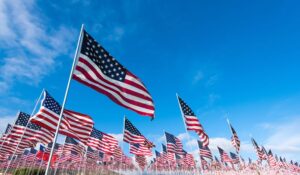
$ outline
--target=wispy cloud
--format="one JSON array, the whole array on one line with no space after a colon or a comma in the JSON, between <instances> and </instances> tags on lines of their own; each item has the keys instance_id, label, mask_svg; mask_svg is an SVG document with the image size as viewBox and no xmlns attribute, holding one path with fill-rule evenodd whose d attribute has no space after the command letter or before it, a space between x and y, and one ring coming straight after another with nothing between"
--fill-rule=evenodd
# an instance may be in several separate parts
<instances>
[{"instance_id":1,"label":"wispy cloud","mask_svg":"<svg viewBox=\"0 0 300 175\"><path fill-rule=\"evenodd\" d=\"M203 80L204 76L203 72L199 70L200 71L196 71L198 72L194 75L193 80L193 84L195 84L202 80Z\"/></svg>"},{"instance_id":2,"label":"wispy cloud","mask_svg":"<svg viewBox=\"0 0 300 175\"><path fill-rule=\"evenodd\" d=\"M70 45L75 37L74 36L74 31L61 25L56 28L51 28L46 24L41 15L36 12L35 4L35 0L28 1L13 0L9 1L0 1L0 18L1 22L0 33L0 45L5 49L2 56L4 56L1 62L2 66L0 68L0 85L5 88L1 88L2 93L3 92L7 91L12 84L16 81L22 82L27 84L36 85L50 72L54 69L57 62L56 57L63 54L67 54L70 48Z\"/></svg>"}]
</instances>

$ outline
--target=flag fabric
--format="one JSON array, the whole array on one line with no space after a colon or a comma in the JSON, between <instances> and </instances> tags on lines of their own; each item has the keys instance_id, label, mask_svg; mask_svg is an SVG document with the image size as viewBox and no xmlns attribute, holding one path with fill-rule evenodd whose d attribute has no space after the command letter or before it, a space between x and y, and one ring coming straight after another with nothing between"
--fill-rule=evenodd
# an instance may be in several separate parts
<instances>
[{"instance_id":1,"label":"flag fabric","mask_svg":"<svg viewBox=\"0 0 300 175\"><path fill-rule=\"evenodd\" d=\"M197 143L198 141L199 152L200 156L205 157L212 160L213 159L211 151L208 146L203 146L203 143L202 142L198 140Z\"/></svg>"},{"instance_id":2,"label":"flag fabric","mask_svg":"<svg viewBox=\"0 0 300 175\"><path fill-rule=\"evenodd\" d=\"M7 126L4 133L5 134L11 133L10 132L12 128L12 125L11 124L7 124Z\"/></svg>"},{"instance_id":3,"label":"flag fabric","mask_svg":"<svg viewBox=\"0 0 300 175\"><path fill-rule=\"evenodd\" d=\"M202 141L204 146L208 146L209 144L209 138L207 134L205 133L204 129L200 123L198 119L194 113L188 105L178 96L178 99L182 113L183 113L187 130L195 131L199 136L201 141Z\"/></svg>"},{"instance_id":4,"label":"flag fabric","mask_svg":"<svg viewBox=\"0 0 300 175\"><path fill-rule=\"evenodd\" d=\"M218 147L217 147L219 151L221 160L223 162L231 162L232 161L229 156L222 148Z\"/></svg>"},{"instance_id":5,"label":"flag fabric","mask_svg":"<svg viewBox=\"0 0 300 175\"><path fill-rule=\"evenodd\" d=\"M108 154L113 154L114 152L114 151L118 145L118 141L112 136L100 131L95 128L93 128L93 129L87 144L89 146L93 149L101 151Z\"/></svg>"},{"instance_id":6,"label":"flag fabric","mask_svg":"<svg viewBox=\"0 0 300 175\"><path fill-rule=\"evenodd\" d=\"M268 156L268 162L270 167L276 167L276 160L274 156L273 155L272 151L270 150L269 149Z\"/></svg>"},{"instance_id":7,"label":"flag fabric","mask_svg":"<svg viewBox=\"0 0 300 175\"><path fill-rule=\"evenodd\" d=\"M263 160L263 152L262 151L255 140L253 139L255 138L251 138L251 140L257 155L260 160Z\"/></svg>"},{"instance_id":8,"label":"flag fabric","mask_svg":"<svg viewBox=\"0 0 300 175\"><path fill-rule=\"evenodd\" d=\"M232 161L233 164L238 164L239 162L239 157L234 153L230 152L230 157Z\"/></svg>"},{"instance_id":9,"label":"flag fabric","mask_svg":"<svg viewBox=\"0 0 300 175\"><path fill-rule=\"evenodd\" d=\"M78 142L74 139L70 137L66 137L64 146L63 147L63 153L70 153L71 151L75 152L80 155L84 155L85 151L85 146L79 142Z\"/></svg>"},{"instance_id":10,"label":"flag fabric","mask_svg":"<svg viewBox=\"0 0 300 175\"><path fill-rule=\"evenodd\" d=\"M235 130L229 122L229 124L230 128L233 135L232 134L231 141L232 145L236 148L236 152L238 153L240 149L240 144L241 144L238 136Z\"/></svg>"},{"instance_id":11,"label":"flag fabric","mask_svg":"<svg viewBox=\"0 0 300 175\"><path fill-rule=\"evenodd\" d=\"M76 139L82 142L82 143L86 143L89 138L92 128L94 124L93 120L87 115L68 110L64 110L63 116L61 122L59 129L59 133ZM59 116L61 111L61 107L59 103L46 91L44 91L43 94L44 96L42 100L40 109L39 110L30 120L31 122L36 124L53 132L57 131L56 130L57 124L59 120Z\"/></svg>"},{"instance_id":12,"label":"flag fabric","mask_svg":"<svg viewBox=\"0 0 300 175\"><path fill-rule=\"evenodd\" d=\"M152 156L152 152L151 151L148 147L143 144L139 144L133 143L135 144L130 144L130 153L133 154L143 156Z\"/></svg>"},{"instance_id":13,"label":"flag fabric","mask_svg":"<svg viewBox=\"0 0 300 175\"><path fill-rule=\"evenodd\" d=\"M154 147L155 145L144 137L136 127L126 118L125 119L125 124L124 122L125 128L124 126L123 141L124 141L131 144L136 143L140 144L144 144L148 146L150 148Z\"/></svg>"},{"instance_id":14,"label":"flag fabric","mask_svg":"<svg viewBox=\"0 0 300 175\"><path fill-rule=\"evenodd\" d=\"M170 153L174 153L182 155L184 154L183 149L182 143L181 142L178 138L171 134L167 132L165 132L166 139L167 143L167 152Z\"/></svg>"},{"instance_id":15,"label":"flag fabric","mask_svg":"<svg viewBox=\"0 0 300 175\"><path fill-rule=\"evenodd\" d=\"M120 105L136 112L139 114L146 116L154 117L154 106L152 98L148 91L144 85L139 79L138 77L133 74L124 67L113 57L90 35L84 30L82 34L83 36L79 56L77 64L73 73L73 79L74 79L91 88L109 97L111 100Z\"/></svg>"}]
</instances>

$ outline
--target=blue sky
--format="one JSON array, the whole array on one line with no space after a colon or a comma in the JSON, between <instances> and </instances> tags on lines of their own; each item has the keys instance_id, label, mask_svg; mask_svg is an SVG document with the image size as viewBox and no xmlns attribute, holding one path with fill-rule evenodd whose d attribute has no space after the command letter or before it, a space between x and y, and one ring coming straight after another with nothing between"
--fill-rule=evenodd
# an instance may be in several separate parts
<instances>
[{"instance_id":1,"label":"blue sky","mask_svg":"<svg viewBox=\"0 0 300 175\"><path fill-rule=\"evenodd\" d=\"M261 144L273 149L276 154L299 160L300 152L300 136L298 130L300 106L300 52L299 48L300 34L300 13L298 9L298 2L286 1L193 1L182 3L182 1L82 1L77 0L60 2L35 0L26 1L13 0L0 3L0 115L2 131L7 122L12 122L18 109L31 114L36 99L43 88L47 89L58 101L62 101L81 24L84 23L87 31L95 38L117 59L132 72L142 79L153 97L156 107L156 119L151 122L149 118L140 116L111 102L108 98L72 80L66 107L92 116L98 129L115 135L120 138L123 118L125 114L143 133L157 144L162 142L163 129L182 138L188 151L196 153L195 134L191 132L189 140L186 134L176 99L176 92L187 102L197 115L211 139L211 146L214 151L217 145L224 147L226 151L233 149L229 142L231 134L226 122L227 116L231 121L242 141L242 156L256 158L250 142L250 134ZM124 143L124 150L129 147Z\"/></svg>"}]
</instances>

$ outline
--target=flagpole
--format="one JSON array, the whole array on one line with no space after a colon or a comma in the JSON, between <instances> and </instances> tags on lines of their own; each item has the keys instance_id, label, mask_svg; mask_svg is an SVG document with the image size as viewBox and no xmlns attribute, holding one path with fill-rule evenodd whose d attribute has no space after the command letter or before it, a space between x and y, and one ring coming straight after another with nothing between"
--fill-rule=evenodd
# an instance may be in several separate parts
<instances>
[{"instance_id":1,"label":"flagpole","mask_svg":"<svg viewBox=\"0 0 300 175\"><path fill-rule=\"evenodd\" d=\"M123 155L123 147L124 139L125 125L126 116L124 114L123 123L123 138L121 144L121 154L122 152L121 157L121 169L118 171L122 171L122 167Z\"/></svg>"},{"instance_id":2,"label":"flagpole","mask_svg":"<svg viewBox=\"0 0 300 175\"><path fill-rule=\"evenodd\" d=\"M27 123L24 131L17 145L12 157L14 157L17 152L19 148L19 146L24 136L27 129L27 127L30 121L30 118ZM38 104L38 103L40 100L44 91L44 89L43 89L39 97L36 102L33 110L30 116L30 117L33 116L34 113ZM9 163L4 173L4 175L6 175L7 172L12 162L12 158L9 162ZM19 111L17 116L19 116L20 111Z\"/></svg>"},{"instance_id":3,"label":"flagpole","mask_svg":"<svg viewBox=\"0 0 300 175\"><path fill-rule=\"evenodd\" d=\"M73 72L76 64L77 64L79 48L80 50L82 42L83 35L84 25L82 24L78 40L77 46L74 57L72 67L70 73L69 78L65 92L65 93L59 117L54 138L53 143L49 157L49 158L46 170L45 175L48 175L51 162L52 157L54 152L54 148L56 143L59 129L59 127L61 123L62 118L65 105L65 104L67 100L69 89L72 78Z\"/></svg>"},{"instance_id":4,"label":"flagpole","mask_svg":"<svg viewBox=\"0 0 300 175\"><path fill-rule=\"evenodd\" d=\"M190 137L185 123L184 114L181 107L179 100L179 97L177 92L176 95L178 103L182 118L184 126L185 126L186 133L188 137L188 141L190 141ZM200 171L201 175L203 175L203 172L201 167L202 165L201 157L199 162L200 164ZM197 172L198 174L198 171Z\"/></svg>"}]
</instances>

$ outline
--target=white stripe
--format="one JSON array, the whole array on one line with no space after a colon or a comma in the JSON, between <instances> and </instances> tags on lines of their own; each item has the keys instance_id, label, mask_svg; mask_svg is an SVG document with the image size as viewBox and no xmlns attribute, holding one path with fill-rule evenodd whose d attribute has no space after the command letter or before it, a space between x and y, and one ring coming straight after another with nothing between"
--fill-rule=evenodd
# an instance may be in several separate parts
<instances>
[{"instance_id":1,"label":"white stripe","mask_svg":"<svg viewBox=\"0 0 300 175\"><path fill-rule=\"evenodd\" d=\"M80 57L84 59L90 63L94 68L97 68L97 72L99 72L102 77L106 80L113 83L114 84L120 87L125 87L125 88L133 91L138 92L138 93L148 97L151 98L151 96L145 91L136 87L130 85L110 78L103 74L102 71L100 71L97 65L90 59L86 56L82 54L80 54ZM140 82L133 77L126 75L126 77L125 78L129 80L137 83L144 87ZM78 63L77 66L79 63L78 61Z\"/></svg>"},{"instance_id":2,"label":"white stripe","mask_svg":"<svg viewBox=\"0 0 300 175\"><path fill-rule=\"evenodd\" d=\"M84 69L93 79L95 81L102 85L108 86L109 88L113 89L118 92L121 93L122 96L128 99L135 100L133 101L139 102L143 104L147 104L151 106L153 106L153 103L151 101L147 100L144 99L137 96L132 95L128 93L124 92L115 86L122 87L127 89L129 85L125 84L125 86L115 85L114 86L107 83L99 79L92 70L87 67L84 63L78 62L77 66L78 66ZM82 74L84 76L82 73L75 69L74 74L78 76L80 76L77 74ZM100 72L99 70L98 72ZM103 76L102 74L101 76Z\"/></svg>"},{"instance_id":3,"label":"white stripe","mask_svg":"<svg viewBox=\"0 0 300 175\"><path fill-rule=\"evenodd\" d=\"M117 94L116 93L101 86L92 82L86 78L83 74L79 73L79 75L76 73L78 73L75 69L74 74L76 75L82 80L99 88L100 89L101 89L109 93L113 96L121 103L125 106L132 108L137 111L141 111L140 112L152 114L155 111L153 110L152 110L141 107L134 105L125 101Z\"/></svg>"}]
</instances>

